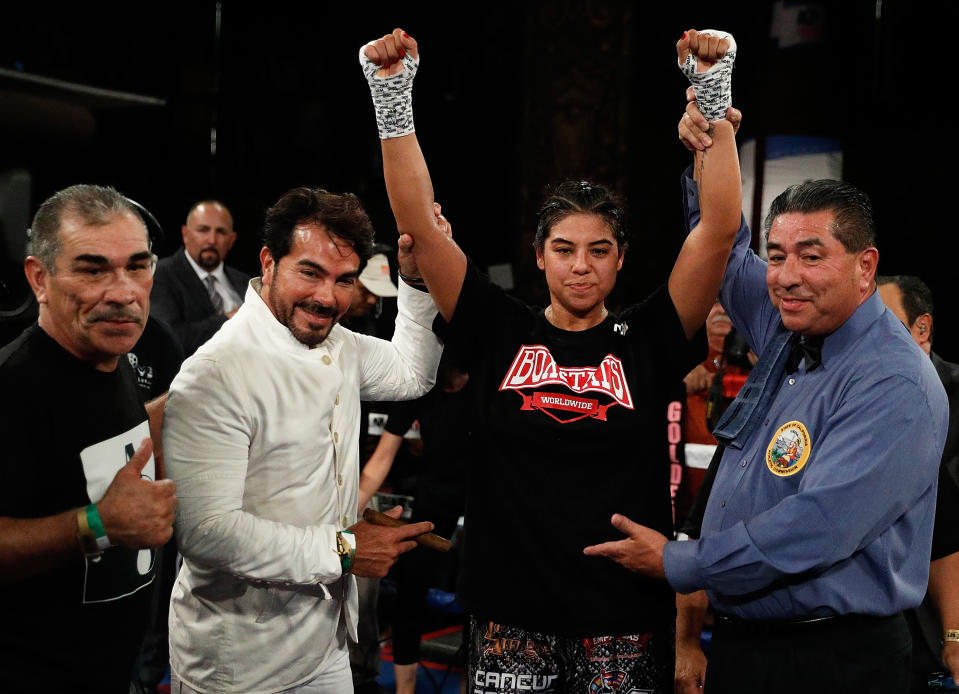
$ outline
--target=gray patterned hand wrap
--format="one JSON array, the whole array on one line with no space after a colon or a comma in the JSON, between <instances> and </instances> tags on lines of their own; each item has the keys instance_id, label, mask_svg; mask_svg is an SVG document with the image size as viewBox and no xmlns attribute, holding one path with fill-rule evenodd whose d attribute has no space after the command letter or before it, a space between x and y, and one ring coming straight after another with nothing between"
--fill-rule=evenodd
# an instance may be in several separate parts
<instances>
[{"instance_id":1,"label":"gray patterned hand wrap","mask_svg":"<svg viewBox=\"0 0 959 694\"><path fill-rule=\"evenodd\" d=\"M715 37L728 39L730 44L725 56L708 70L702 73L696 73L698 63L697 59L691 52L679 66L690 82L695 94L698 108L708 121L725 119L727 109L732 105L731 92L731 76L737 48L733 36L726 32L715 30L704 30L699 33Z\"/></svg>"},{"instance_id":2,"label":"gray patterned hand wrap","mask_svg":"<svg viewBox=\"0 0 959 694\"><path fill-rule=\"evenodd\" d=\"M379 67L364 54L367 44L360 48L359 57L360 64L369 85L374 106L377 125L380 139L386 139L400 137L414 132L412 104L412 85L419 62L407 53L402 59L404 70L397 74L382 78L375 77Z\"/></svg>"}]
</instances>

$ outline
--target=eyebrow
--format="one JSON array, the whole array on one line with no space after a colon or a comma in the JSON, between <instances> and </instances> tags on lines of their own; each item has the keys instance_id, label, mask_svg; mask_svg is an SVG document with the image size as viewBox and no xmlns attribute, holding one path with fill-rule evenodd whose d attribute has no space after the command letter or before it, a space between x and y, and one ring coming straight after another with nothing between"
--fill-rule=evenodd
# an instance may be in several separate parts
<instances>
[{"instance_id":1,"label":"eyebrow","mask_svg":"<svg viewBox=\"0 0 959 694\"><path fill-rule=\"evenodd\" d=\"M82 262L100 265L110 265L110 260L104 256L93 254L81 254L73 258L73 262ZM150 251L143 251L130 255L126 262L136 262L144 260L149 260L153 257Z\"/></svg>"},{"instance_id":2,"label":"eyebrow","mask_svg":"<svg viewBox=\"0 0 959 694\"><path fill-rule=\"evenodd\" d=\"M312 269L325 275L329 274L327 270L322 266L310 260L302 259L297 262L297 266L304 266ZM339 280L359 277L360 274L359 270L344 273L337 278Z\"/></svg>"},{"instance_id":3,"label":"eyebrow","mask_svg":"<svg viewBox=\"0 0 959 694\"><path fill-rule=\"evenodd\" d=\"M800 240L795 245L800 248L817 247L825 247L825 244L817 237L812 237L812 238ZM767 242L767 249L784 250L784 248L781 244L774 242Z\"/></svg>"},{"instance_id":4,"label":"eyebrow","mask_svg":"<svg viewBox=\"0 0 959 694\"><path fill-rule=\"evenodd\" d=\"M591 246L600 245L607 245L611 246L614 243L609 239L600 239L589 242L587 245ZM550 239L550 244L563 243L573 245L574 242L561 237L555 237Z\"/></svg>"}]
</instances>

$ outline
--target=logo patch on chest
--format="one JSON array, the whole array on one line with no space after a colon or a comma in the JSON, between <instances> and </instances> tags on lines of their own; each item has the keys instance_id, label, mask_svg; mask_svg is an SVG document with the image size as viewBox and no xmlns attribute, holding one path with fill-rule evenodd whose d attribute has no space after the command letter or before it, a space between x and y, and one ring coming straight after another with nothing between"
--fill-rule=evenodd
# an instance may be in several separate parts
<instances>
[{"instance_id":1,"label":"logo patch on chest","mask_svg":"<svg viewBox=\"0 0 959 694\"><path fill-rule=\"evenodd\" d=\"M811 453L811 440L807 429L800 421L790 421L780 427L774 435L767 449L765 458L768 469L775 475L785 477L798 473L805 465Z\"/></svg>"},{"instance_id":2,"label":"logo patch on chest","mask_svg":"<svg viewBox=\"0 0 959 694\"><path fill-rule=\"evenodd\" d=\"M622 361L613 355L607 355L597 367L562 367L557 365L548 348L542 345L524 346L520 348L499 388L500 391L515 390L523 399L522 410L539 410L562 424L590 417L606 422L606 412L611 406L620 405L628 409L635 409L625 375ZM567 388L571 393L535 390L546 385L558 385ZM600 397L587 397L595 393Z\"/></svg>"}]
</instances>

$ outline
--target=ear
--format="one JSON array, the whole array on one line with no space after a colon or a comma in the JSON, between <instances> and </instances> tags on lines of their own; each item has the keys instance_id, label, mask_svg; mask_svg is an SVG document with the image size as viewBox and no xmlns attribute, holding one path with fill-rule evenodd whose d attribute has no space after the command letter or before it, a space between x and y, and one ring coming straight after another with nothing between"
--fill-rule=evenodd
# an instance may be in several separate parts
<instances>
[{"instance_id":1,"label":"ear","mask_svg":"<svg viewBox=\"0 0 959 694\"><path fill-rule=\"evenodd\" d=\"M932 317L929 313L924 313L917 317L910 329L910 331L915 341L928 353L931 348Z\"/></svg>"},{"instance_id":2,"label":"ear","mask_svg":"<svg viewBox=\"0 0 959 694\"><path fill-rule=\"evenodd\" d=\"M24 271L26 278L32 289L39 304L43 304L47 303L47 283L49 275L49 271L43 263L37 258L33 256L28 256L24 263Z\"/></svg>"},{"instance_id":3,"label":"ear","mask_svg":"<svg viewBox=\"0 0 959 694\"><path fill-rule=\"evenodd\" d=\"M270 252L265 245L261 250L259 256L261 264L261 268L262 282L264 286L268 286L272 285L276 267L276 264Z\"/></svg>"},{"instance_id":4,"label":"ear","mask_svg":"<svg viewBox=\"0 0 959 694\"><path fill-rule=\"evenodd\" d=\"M540 270L545 271L545 264L544 259L543 252L542 248L536 247L535 250L536 258L536 262L537 266Z\"/></svg>"},{"instance_id":5,"label":"ear","mask_svg":"<svg viewBox=\"0 0 959 694\"><path fill-rule=\"evenodd\" d=\"M859 257L859 270L861 274L861 280L863 291L865 292L872 291L879 259L879 254L877 249L872 246L860 252Z\"/></svg>"},{"instance_id":6,"label":"ear","mask_svg":"<svg viewBox=\"0 0 959 694\"><path fill-rule=\"evenodd\" d=\"M619 247L618 251L618 255L617 272L622 269L625 257L625 248Z\"/></svg>"}]
</instances>

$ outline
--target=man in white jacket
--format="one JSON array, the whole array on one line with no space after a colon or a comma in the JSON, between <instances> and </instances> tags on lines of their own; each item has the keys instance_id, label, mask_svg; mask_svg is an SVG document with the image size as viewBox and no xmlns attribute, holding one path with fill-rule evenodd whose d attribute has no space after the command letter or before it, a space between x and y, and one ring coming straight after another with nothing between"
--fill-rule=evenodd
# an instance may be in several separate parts
<instances>
[{"instance_id":1,"label":"man in white jacket","mask_svg":"<svg viewBox=\"0 0 959 694\"><path fill-rule=\"evenodd\" d=\"M356 637L356 593L353 575L382 577L399 554L414 547L413 536L433 529L429 522L391 529L357 522L359 400L403 400L420 396L432 386L442 347L430 329L436 309L428 294L401 283L395 335L391 343L352 332L337 323L349 307L352 286L372 251L372 226L355 196L301 188L286 193L266 214L261 278L251 280L243 307L185 365L171 386L163 439L168 473L178 484L180 504L175 530L184 563L173 591L170 616L171 663L175 692L351 692L352 686L345 639Z\"/></svg>"}]
</instances>

